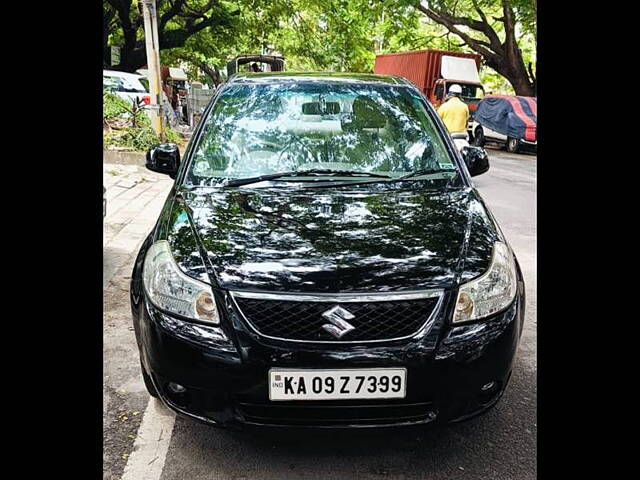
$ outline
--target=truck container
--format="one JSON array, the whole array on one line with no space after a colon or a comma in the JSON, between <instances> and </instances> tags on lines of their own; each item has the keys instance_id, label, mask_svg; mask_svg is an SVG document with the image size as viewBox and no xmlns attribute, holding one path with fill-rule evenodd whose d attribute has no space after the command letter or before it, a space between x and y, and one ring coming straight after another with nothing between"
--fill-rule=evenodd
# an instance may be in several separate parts
<instances>
[{"instance_id":1,"label":"truck container","mask_svg":"<svg viewBox=\"0 0 640 480\"><path fill-rule=\"evenodd\" d=\"M475 111L478 102L485 95L479 76L479 70L481 63L481 56L477 54L464 53L430 49L426 50L376 55L374 73L379 74L397 75L405 78L415 84L436 108L445 100L449 85L458 84L462 87L462 98L469 106L471 112Z\"/></svg>"}]
</instances>

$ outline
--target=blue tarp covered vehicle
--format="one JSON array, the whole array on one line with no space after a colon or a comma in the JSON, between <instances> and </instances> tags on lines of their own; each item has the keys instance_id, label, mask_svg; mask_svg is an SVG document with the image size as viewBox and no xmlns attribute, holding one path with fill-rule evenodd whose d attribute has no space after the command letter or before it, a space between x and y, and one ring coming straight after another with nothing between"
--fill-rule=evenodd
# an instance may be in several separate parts
<instances>
[{"instance_id":1,"label":"blue tarp covered vehicle","mask_svg":"<svg viewBox=\"0 0 640 480\"><path fill-rule=\"evenodd\" d=\"M488 95L479 102L478 107L474 115L474 120L484 127L511 138L527 142L537 142L537 101L535 97L531 97L500 95Z\"/></svg>"}]
</instances>

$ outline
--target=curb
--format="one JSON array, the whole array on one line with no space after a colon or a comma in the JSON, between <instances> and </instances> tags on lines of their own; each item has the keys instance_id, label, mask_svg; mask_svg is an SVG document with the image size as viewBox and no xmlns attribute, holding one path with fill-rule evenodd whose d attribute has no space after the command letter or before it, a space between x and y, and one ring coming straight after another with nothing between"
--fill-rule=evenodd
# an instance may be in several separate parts
<instances>
[{"instance_id":1,"label":"curb","mask_svg":"<svg viewBox=\"0 0 640 480\"><path fill-rule=\"evenodd\" d=\"M103 150L103 164L117 164L132 165L145 166L145 155L144 153L128 151Z\"/></svg>"}]
</instances>

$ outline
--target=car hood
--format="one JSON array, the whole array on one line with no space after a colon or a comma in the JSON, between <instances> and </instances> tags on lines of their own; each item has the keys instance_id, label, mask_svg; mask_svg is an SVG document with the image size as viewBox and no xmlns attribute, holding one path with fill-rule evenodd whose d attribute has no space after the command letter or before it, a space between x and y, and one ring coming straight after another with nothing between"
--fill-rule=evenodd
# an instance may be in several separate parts
<instances>
[{"instance_id":1,"label":"car hood","mask_svg":"<svg viewBox=\"0 0 640 480\"><path fill-rule=\"evenodd\" d=\"M174 203L168 216L166 234L177 262L185 273L226 289L301 292L369 292L414 290L428 288L446 288L483 273L488 267L493 243L500 234L474 188L428 192L415 190L355 191L304 189L289 191L281 189L222 190L206 194L189 193Z\"/></svg>"}]
</instances>

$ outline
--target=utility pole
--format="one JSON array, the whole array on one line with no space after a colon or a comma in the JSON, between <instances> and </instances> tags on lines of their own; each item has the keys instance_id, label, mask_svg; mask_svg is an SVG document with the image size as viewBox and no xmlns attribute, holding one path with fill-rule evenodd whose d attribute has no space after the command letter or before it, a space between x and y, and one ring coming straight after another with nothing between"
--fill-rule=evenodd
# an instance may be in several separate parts
<instances>
[{"instance_id":1,"label":"utility pole","mask_svg":"<svg viewBox=\"0 0 640 480\"><path fill-rule=\"evenodd\" d=\"M165 137L163 121L162 95L161 82L161 74L159 52L159 41L158 36L156 4L155 0L139 0L142 4L144 23L145 38L150 94L150 116L153 129L164 143Z\"/></svg>"}]
</instances>

